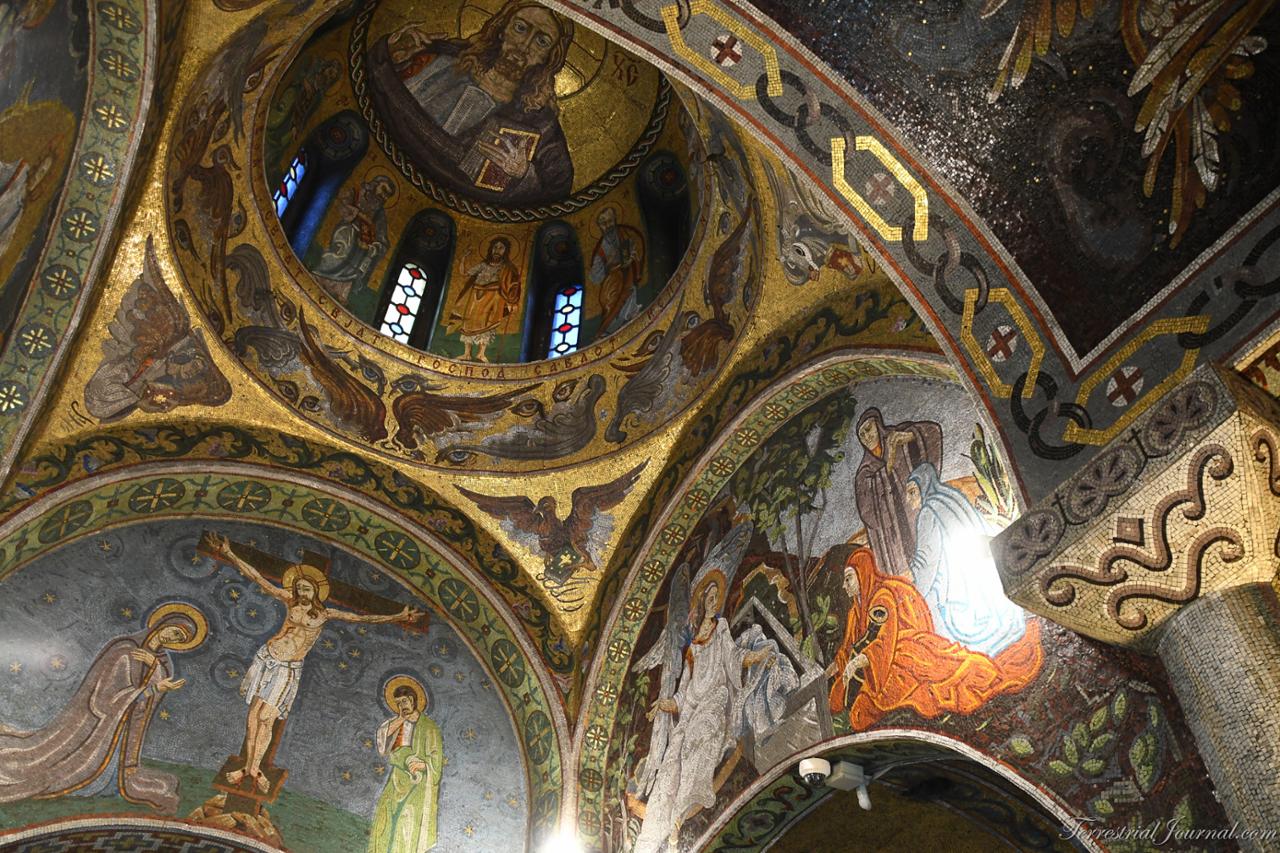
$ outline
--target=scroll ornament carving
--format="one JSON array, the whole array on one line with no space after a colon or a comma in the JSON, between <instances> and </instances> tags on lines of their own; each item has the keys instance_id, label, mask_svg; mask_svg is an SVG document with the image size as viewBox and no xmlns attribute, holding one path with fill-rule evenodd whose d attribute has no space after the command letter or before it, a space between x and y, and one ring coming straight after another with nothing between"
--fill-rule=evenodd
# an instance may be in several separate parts
<instances>
[{"instance_id":1,"label":"scroll ornament carving","mask_svg":"<svg viewBox=\"0 0 1280 853\"><path fill-rule=\"evenodd\" d=\"M1271 422L1276 412L1270 401L1260 400L1235 375L1203 368L1168 396L1147 419L1103 451L1054 495L1025 515L996 541L996 554L1008 595L1021 606L1097 640L1147 650L1153 649L1162 625L1188 603L1207 593L1274 579L1280 548L1280 425Z\"/></svg>"}]
</instances>

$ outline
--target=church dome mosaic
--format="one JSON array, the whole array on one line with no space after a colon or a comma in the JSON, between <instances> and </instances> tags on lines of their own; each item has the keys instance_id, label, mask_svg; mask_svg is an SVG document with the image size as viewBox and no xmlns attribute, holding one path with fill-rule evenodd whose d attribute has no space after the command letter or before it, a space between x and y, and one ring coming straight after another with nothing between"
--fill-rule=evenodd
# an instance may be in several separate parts
<instances>
[{"instance_id":1,"label":"church dome mosaic","mask_svg":"<svg viewBox=\"0 0 1280 853\"><path fill-rule=\"evenodd\" d=\"M426 5L388 0L359 4L320 27L290 64L270 98L264 141L264 174L289 244L312 278L353 317L403 345L466 362L513 364L562 357L613 334L653 304L676 273L694 230L697 189L690 184L689 161L698 157L699 139L672 86L658 69L543 5L519 0L456 0Z\"/></svg>"}]
</instances>

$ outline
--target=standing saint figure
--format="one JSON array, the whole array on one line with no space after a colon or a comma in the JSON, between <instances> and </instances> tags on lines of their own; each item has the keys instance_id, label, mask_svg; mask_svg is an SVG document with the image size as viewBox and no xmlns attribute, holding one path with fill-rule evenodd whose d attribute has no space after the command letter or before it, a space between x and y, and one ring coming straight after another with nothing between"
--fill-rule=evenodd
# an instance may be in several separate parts
<instances>
[{"instance_id":1,"label":"standing saint figure","mask_svg":"<svg viewBox=\"0 0 1280 853\"><path fill-rule=\"evenodd\" d=\"M906 708L929 720L945 713L970 714L998 694L1019 691L1038 674L1043 660L1037 623L1031 623L1021 640L994 656L970 650L936 632L930 610L920 593L907 579L880 573L871 550L862 547L852 553L844 570L843 587L850 600L845 633L826 675L833 678L828 704L833 714L848 710L851 731L865 731L891 711Z\"/></svg>"},{"instance_id":2,"label":"standing saint figure","mask_svg":"<svg viewBox=\"0 0 1280 853\"><path fill-rule=\"evenodd\" d=\"M497 237L489 242L485 258L465 271L467 278L454 301L446 326L452 331L457 331L464 345L462 360L473 359L472 347L476 347L474 359L483 362L489 362L486 351L500 330L518 311L522 297L522 286L518 270L510 258L511 242L508 237Z\"/></svg>"},{"instance_id":3,"label":"standing saint figure","mask_svg":"<svg viewBox=\"0 0 1280 853\"><path fill-rule=\"evenodd\" d=\"M887 573L897 575L906 574L915 546L915 511L908 506L905 495L907 480L912 470L923 462L930 462L940 469L942 453L942 429L936 422L920 421L886 425L879 410L873 407L863 412L855 431L865 452L855 474L854 492L856 508L866 528L869 543L879 563Z\"/></svg>"},{"instance_id":4,"label":"standing saint figure","mask_svg":"<svg viewBox=\"0 0 1280 853\"><path fill-rule=\"evenodd\" d=\"M1023 636L1026 623L1026 613L1006 597L989 546L989 537L994 531L960 490L941 481L933 465L927 462L918 466L910 475L907 492L907 503L917 513L916 548L910 562L910 569L916 588L925 596L937 633L967 647L993 656Z\"/></svg>"},{"instance_id":5,"label":"standing saint figure","mask_svg":"<svg viewBox=\"0 0 1280 853\"><path fill-rule=\"evenodd\" d=\"M339 221L332 231L328 245L311 271L331 295L358 313L367 308L363 303L374 298L366 293L368 281L374 267L388 247L386 206L396 193L395 183L387 175L376 175L372 179L345 189L339 199Z\"/></svg>"},{"instance_id":6,"label":"standing saint figure","mask_svg":"<svg viewBox=\"0 0 1280 853\"><path fill-rule=\"evenodd\" d=\"M114 778L119 794L129 802L145 804L163 813L175 813L179 803L179 780L171 774L140 765L141 752L150 722L163 695L183 687L185 680L176 678L171 653L193 650L203 643L209 631L205 614L190 604L175 601L159 606L150 616L144 633L117 637L109 641L97 655L72 697L49 723L36 731L22 732L0 727L0 803L64 796Z\"/></svg>"},{"instance_id":7,"label":"standing saint figure","mask_svg":"<svg viewBox=\"0 0 1280 853\"><path fill-rule=\"evenodd\" d=\"M274 636L258 650L241 684L240 691L249 707L246 725L244 767L226 773L226 781L235 787L248 777L263 794L270 790L270 783L261 769L261 763L268 749L276 720L287 718L297 695L305 659L328 620L364 623L414 622L423 612L406 606L399 613L388 615L367 615L326 608L323 602L329 595L329 581L317 567L304 564L291 565L283 574L283 587L272 584L254 567L234 554L227 537L210 534L210 545L226 560L263 591L286 607L285 620Z\"/></svg>"},{"instance_id":8,"label":"standing saint figure","mask_svg":"<svg viewBox=\"0 0 1280 853\"><path fill-rule=\"evenodd\" d=\"M470 197L506 205L537 205L565 198L572 192L574 168L560 120L554 78L564 66L575 33L572 22L529 0L508 0L475 34L464 40L427 35L418 24L410 24L374 42L367 55L371 86L376 110L400 149L431 178Z\"/></svg>"},{"instance_id":9,"label":"standing saint figure","mask_svg":"<svg viewBox=\"0 0 1280 853\"><path fill-rule=\"evenodd\" d=\"M599 287L602 315L600 327L602 333L608 333L630 300L634 305L634 296L643 271L645 246L643 237L639 231L629 226L619 224L617 210L612 206L606 206L597 216L596 221L601 231L601 236L592 252L589 280Z\"/></svg>"},{"instance_id":10,"label":"standing saint figure","mask_svg":"<svg viewBox=\"0 0 1280 853\"><path fill-rule=\"evenodd\" d=\"M439 789L444 760L441 735L438 726L426 713L430 708L430 698L421 682L407 675L390 678L384 688L384 702L394 715L379 726L375 739L378 752L388 761L389 773L386 784L378 800L371 827L368 853L424 853L436 845Z\"/></svg>"}]
</instances>

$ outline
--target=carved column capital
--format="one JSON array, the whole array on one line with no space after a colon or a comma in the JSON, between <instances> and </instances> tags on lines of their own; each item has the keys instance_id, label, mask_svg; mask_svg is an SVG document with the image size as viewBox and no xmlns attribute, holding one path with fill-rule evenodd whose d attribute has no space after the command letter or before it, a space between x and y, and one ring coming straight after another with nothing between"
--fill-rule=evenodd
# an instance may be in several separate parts
<instances>
[{"instance_id":1,"label":"carved column capital","mask_svg":"<svg viewBox=\"0 0 1280 853\"><path fill-rule=\"evenodd\" d=\"M992 545L1007 595L1020 606L1097 640L1154 652L1162 626L1192 600L1217 592L1274 580L1280 557L1280 403L1230 371L1205 364L1164 397L1122 435L1101 450L1093 460L1000 535Z\"/></svg>"}]
</instances>

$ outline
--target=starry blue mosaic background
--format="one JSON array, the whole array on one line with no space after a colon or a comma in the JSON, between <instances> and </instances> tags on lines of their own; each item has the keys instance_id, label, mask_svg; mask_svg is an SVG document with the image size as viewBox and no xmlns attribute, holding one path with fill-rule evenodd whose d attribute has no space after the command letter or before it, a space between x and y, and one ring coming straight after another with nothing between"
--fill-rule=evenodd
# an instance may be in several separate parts
<instances>
[{"instance_id":1,"label":"starry blue mosaic background","mask_svg":"<svg viewBox=\"0 0 1280 853\"><path fill-rule=\"evenodd\" d=\"M297 559L304 549L332 558L331 577L403 603L423 607L395 581L359 560L306 537L254 525L171 521L139 524L87 538L47 554L0 583L0 726L35 729L51 718L74 691L94 657L111 638L141 631L148 613L164 601L181 600L196 604L209 619L210 636L199 649L174 655L176 675L187 684L164 697L145 741L144 760L194 765L212 772L240 747L247 707L238 691L241 677L257 648L277 630L285 610L232 569L195 554L194 547L204 529L212 529L284 559ZM447 763L441 785L438 851L516 848L526 834L528 809L525 775L515 732L494 684L458 635L432 610L428 634L411 634L394 625L359 625L329 622L306 661L299 696L291 712L276 762L290 771L286 788L369 819L385 779L385 768L372 743L377 726L389 715L381 700L382 685L391 674L413 674L432 692L431 716L441 728Z\"/></svg>"}]
</instances>

